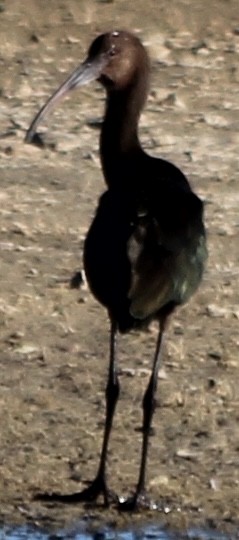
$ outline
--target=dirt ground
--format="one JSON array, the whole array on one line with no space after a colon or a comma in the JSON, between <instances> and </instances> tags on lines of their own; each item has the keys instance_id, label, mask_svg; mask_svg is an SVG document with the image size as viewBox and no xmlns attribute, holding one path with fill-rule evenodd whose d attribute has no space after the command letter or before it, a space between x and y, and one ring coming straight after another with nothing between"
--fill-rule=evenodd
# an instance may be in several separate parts
<instances>
[{"instance_id":1,"label":"dirt ground","mask_svg":"<svg viewBox=\"0 0 239 540\"><path fill-rule=\"evenodd\" d=\"M0 121L0 161L1 173L0 196L0 249L1 253L0 282L0 521L11 523L30 521L58 525L84 517L88 511L83 507L48 506L32 500L37 491L70 492L80 490L95 474L101 445L104 414L104 391L108 358L108 323L105 311L94 299L85 285L79 290L69 288L69 281L76 270L82 268L82 249L85 235L104 184L99 166L97 121L103 113L103 93L96 83L75 93L56 110L42 127L49 145L43 150L23 143L24 133L38 109L71 69L84 58L89 42L100 32L122 27L137 32L149 49L152 59L151 93L141 120L140 135L146 151L173 161L187 174L195 190L205 201L205 216L208 235L209 259L203 284L189 304L177 312L168 331L160 380L148 466L148 486L151 497L159 503L160 511L135 516L135 520L150 519L181 528L198 523L235 531L239 525L239 364L238 360L239 278L239 197L238 186L239 154L238 67L239 35L238 0L173 0L169 2L116 0L112 2L87 0L12 0L0 1ZM108 468L110 487L123 496L133 489L137 478L141 437L141 400L150 372L156 334L153 326L149 332L124 336L119 343L121 398L117 410L110 447ZM124 523L133 518L97 507L89 510L93 518Z\"/></svg>"}]
</instances>

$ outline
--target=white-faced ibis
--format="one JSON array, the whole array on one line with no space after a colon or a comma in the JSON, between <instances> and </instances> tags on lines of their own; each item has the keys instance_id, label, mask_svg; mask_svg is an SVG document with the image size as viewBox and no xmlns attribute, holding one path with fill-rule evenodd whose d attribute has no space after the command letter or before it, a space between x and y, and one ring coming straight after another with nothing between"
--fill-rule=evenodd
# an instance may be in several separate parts
<instances>
[{"instance_id":1,"label":"white-faced ibis","mask_svg":"<svg viewBox=\"0 0 239 540\"><path fill-rule=\"evenodd\" d=\"M92 483L81 492L68 495L49 494L44 497L64 502L93 501L103 494L105 505L111 498L106 479L106 464L108 444L114 413L120 390L116 361L116 334L147 326L153 319L158 322L159 328L151 376L143 400L143 435L141 459L138 481L134 495L123 502L123 509L134 509L140 503L145 503L145 476L149 434L154 410L162 339L168 319L177 306L185 303L196 290L201 280L207 254L203 218L203 203L193 192L184 174L170 162L147 155L140 145L138 134L138 121L147 96L150 70L147 52L138 38L127 31L115 31L98 36L90 46L86 60L77 68L48 100L33 121L26 135L26 142L33 142L38 124L53 105L69 91L97 79L106 90L106 106L100 139L100 156L107 189L100 199L96 213L86 238L84 249L84 262L87 279L92 293L108 311L111 327L108 382L106 388L106 415L103 442L98 472Z\"/></svg>"}]
</instances>

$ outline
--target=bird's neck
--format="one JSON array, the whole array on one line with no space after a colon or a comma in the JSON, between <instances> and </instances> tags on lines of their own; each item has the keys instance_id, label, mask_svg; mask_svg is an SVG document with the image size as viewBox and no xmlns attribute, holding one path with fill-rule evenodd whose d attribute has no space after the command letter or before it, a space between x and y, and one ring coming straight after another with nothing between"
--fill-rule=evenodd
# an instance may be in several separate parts
<instances>
[{"instance_id":1,"label":"bird's neck","mask_svg":"<svg viewBox=\"0 0 239 540\"><path fill-rule=\"evenodd\" d=\"M140 80L138 84L134 84L125 91L108 93L106 104L106 111L101 133L100 146L101 162L104 175L107 185L111 186L123 181L127 171L131 167L131 163L138 154L142 152L138 136L138 125L140 114L147 96L147 88L145 83L140 85Z\"/></svg>"}]
</instances>

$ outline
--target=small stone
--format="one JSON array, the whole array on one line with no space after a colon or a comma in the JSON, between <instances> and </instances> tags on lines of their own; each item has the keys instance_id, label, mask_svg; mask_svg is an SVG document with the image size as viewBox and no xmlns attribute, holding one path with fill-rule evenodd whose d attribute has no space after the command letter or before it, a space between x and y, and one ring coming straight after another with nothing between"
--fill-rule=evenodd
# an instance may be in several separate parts
<instances>
[{"instance_id":1,"label":"small stone","mask_svg":"<svg viewBox=\"0 0 239 540\"><path fill-rule=\"evenodd\" d=\"M34 33L32 34L31 34L30 38L30 42L33 43L39 43L39 39L38 36Z\"/></svg>"},{"instance_id":2,"label":"small stone","mask_svg":"<svg viewBox=\"0 0 239 540\"><path fill-rule=\"evenodd\" d=\"M81 271L76 271L72 277L71 276L70 283L70 288L73 289L79 289L81 285L82 285L84 280L83 281L83 276Z\"/></svg>"},{"instance_id":3,"label":"small stone","mask_svg":"<svg viewBox=\"0 0 239 540\"><path fill-rule=\"evenodd\" d=\"M20 347L16 348L14 352L22 355L26 355L26 356L40 353L40 351L39 347L36 346L31 344L25 344Z\"/></svg>"},{"instance_id":4,"label":"small stone","mask_svg":"<svg viewBox=\"0 0 239 540\"><path fill-rule=\"evenodd\" d=\"M192 451L191 451L188 449L180 449L176 452L176 456L181 458L183 459L197 461L199 458L200 457L198 452Z\"/></svg>"},{"instance_id":5,"label":"small stone","mask_svg":"<svg viewBox=\"0 0 239 540\"><path fill-rule=\"evenodd\" d=\"M213 491L218 491L219 489L219 481L217 479L211 478L209 481L209 485Z\"/></svg>"},{"instance_id":6,"label":"small stone","mask_svg":"<svg viewBox=\"0 0 239 540\"><path fill-rule=\"evenodd\" d=\"M228 309L226 308L224 308L215 304L209 304L207 307L207 314L211 317L213 317L217 318L221 317L225 318L228 314Z\"/></svg>"},{"instance_id":7,"label":"small stone","mask_svg":"<svg viewBox=\"0 0 239 540\"><path fill-rule=\"evenodd\" d=\"M208 354L208 356L214 360L221 360L222 356L222 354L218 351L210 351Z\"/></svg>"}]
</instances>

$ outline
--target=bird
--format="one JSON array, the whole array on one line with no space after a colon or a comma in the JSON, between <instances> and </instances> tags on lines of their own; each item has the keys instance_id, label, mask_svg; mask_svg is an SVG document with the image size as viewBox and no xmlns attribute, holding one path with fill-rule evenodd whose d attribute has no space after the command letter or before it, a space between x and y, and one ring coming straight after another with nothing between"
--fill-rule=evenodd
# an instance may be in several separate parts
<instances>
[{"instance_id":1,"label":"bird","mask_svg":"<svg viewBox=\"0 0 239 540\"><path fill-rule=\"evenodd\" d=\"M30 125L25 138L26 142L34 142L38 125L49 111L70 91L96 80L103 86L106 95L104 116L100 136L100 158L106 188L99 200L95 215L86 236L84 247L84 267L89 286L94 296L107 309L110 325L109 362L108 375L105 393L106 408L103 440L98 469L94 480L82 491L69 494L45 493L45 500L52 499L67 503L75 503L83 501L97 502L99 496L103 497L104 504L109 505L115 496L108 487L107 468L107 455L114 414L120 391L116 353L118 335L146 328L154 320L157 326L157 337L151 372L142 403L143 415L141 456L138 476L134 492L125 499L117 497L119 509L131 511L151 504L146 489L146 468L149 444L149 438L154 410L163 339L169 321L176 308L189 300L200 284L207 259L207 247L203 213L203 202L193 191L187 178L179 168L169 161L149 155L142 147L138 133L139 118L146 101L149 89L150 71L149 55L141 40L134 33L124 30L115 30L97 36L90 46L86 58L67 78L45 103Z\"/></svg>"}]
</instances>

